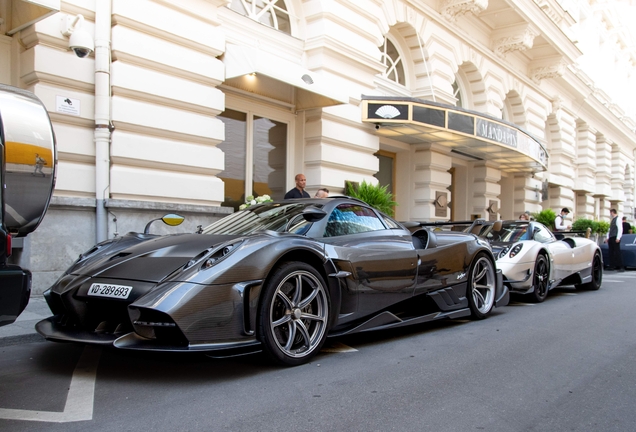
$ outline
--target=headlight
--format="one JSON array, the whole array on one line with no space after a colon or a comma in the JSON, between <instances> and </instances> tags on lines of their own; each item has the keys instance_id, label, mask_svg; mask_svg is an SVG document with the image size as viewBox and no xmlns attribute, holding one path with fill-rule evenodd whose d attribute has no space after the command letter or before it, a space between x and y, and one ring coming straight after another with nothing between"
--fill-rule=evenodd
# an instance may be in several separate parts
<instances>
[{"instance_id":1,"label":"headlight","mask_svg":"<svg viewBox=\"0 0 636 432\"><path fill-rule=\"evenodd\" d=\"M211 267L229 255L235 250L237 249L241 242L237 242L239 243L235 243L223 246L218 249L213 253L205 259L201 267L201 270L205 270Z\"/></svg>"},{"instance_id":2,"label":"headlight","mask_svg":"<svg viewBox=\"0 0 636 432\"><path fill-rule=\"evenodd\" d=\"M499 253L497 259L503 258L508 252L509 252L510 248L509 246L505 246Z\"/></svg>"},{"instance_id":3,"label":"headlight","mask_svg":"<svg viewBox=\"0 0 636 432\"><path fill-rule=\"evenodd\" d=\"M519 243L512 247L512 249L509 254L510 258L512 258L518 254L521 250L523 246L523 244L521 243Z\"/></svg>"},{"instance_id":4,"label":"headlight","mask_svg":"<svg viewBox=\"0 0 636 432\"><path fill-rule=\"evenodd\" d=\"M242 240L237 242L223 244L222 246L207 249L188 261L184 267L183 271L199 263L202 261L201 270L205 270L211 267L223 259L237 249L242 242Z\"/></svg>"}]
</instances>

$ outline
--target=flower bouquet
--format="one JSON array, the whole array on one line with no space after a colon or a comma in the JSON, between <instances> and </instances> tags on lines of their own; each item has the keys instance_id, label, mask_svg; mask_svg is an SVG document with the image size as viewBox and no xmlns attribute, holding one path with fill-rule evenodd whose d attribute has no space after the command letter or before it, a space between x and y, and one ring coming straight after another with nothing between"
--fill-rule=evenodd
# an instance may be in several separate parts
<instances>
[{"instance_id":1,"label":"flower bouquet","mask_svg":"<svg viewBox=\"0 0 636 432\"><path fill-rule=\"evenodd\" d=\"M272 202L273 200L269 195L265 194L255 198L251 195L246 198L246 202L243 204L239 206L239 210L242 210L251 206L254 205L267 202Z\"/></svg>"}]
</instances>

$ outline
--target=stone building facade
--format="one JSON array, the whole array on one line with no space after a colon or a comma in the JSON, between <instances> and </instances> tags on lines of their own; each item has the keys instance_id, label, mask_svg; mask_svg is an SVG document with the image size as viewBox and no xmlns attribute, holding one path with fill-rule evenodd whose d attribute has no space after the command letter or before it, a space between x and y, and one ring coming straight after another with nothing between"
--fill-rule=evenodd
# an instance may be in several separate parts
<instances>
[{"instance_id":1,"label":"stone building facade","mask_svg":"<svg viewBox=\"0 0 636 432\"><path fill-rule=\"evenodd\" d=\"M156 232L191 231L233 211L249 195L268 193L278 199L294 185L294 174L304 172L310 194L322 187L342 193L345 181L386 183L399 203L395 211L398 220L463 220L477 217L510 219L523 212L570 207L574 218L607 219L611 206L633 218L636 133L636 57L634 37L623 24L630 2L539 0L43 0L0 0L0 82L32 91L46 104L58 139L58 173L51 207L39 230L25 239L15 258L34 272L34 292L43 292L75 258L95 242L144 227L147 221L170 211L188 218L180 229L152 226ZM471 137L446 123L424 128L410 121L370 120L368 107L374 99L384 101L386 106L443 111L448 118L458 114L529 139L532 151L512 141L491 136ZM82 59L69 50L68 28L87 30L96 43L94 52Z\"/></svg>"}]
</instances>

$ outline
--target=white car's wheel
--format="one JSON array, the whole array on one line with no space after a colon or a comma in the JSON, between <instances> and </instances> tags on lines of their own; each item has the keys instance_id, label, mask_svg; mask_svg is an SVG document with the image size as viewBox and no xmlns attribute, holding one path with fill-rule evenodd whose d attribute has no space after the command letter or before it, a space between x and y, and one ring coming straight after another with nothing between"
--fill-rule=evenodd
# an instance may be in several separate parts
<instances>
[{"instance_id":1,"label":"white car's wheel","mask_svg":"<svg viewBox=\"0 0 636 432\"><path fill-rule=\"evenodd\" d=\"M547 296L549 288L549 266L545 255L538 255L535 263L535 267L533 275L533 286L534 290L529 295L534 302L543 302Z\"/></svg>"}]
</instances>

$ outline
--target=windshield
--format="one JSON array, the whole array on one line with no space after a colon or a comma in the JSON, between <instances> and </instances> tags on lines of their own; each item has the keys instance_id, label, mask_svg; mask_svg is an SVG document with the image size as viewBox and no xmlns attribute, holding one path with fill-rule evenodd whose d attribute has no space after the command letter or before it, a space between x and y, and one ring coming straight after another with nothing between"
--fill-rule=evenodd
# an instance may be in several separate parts
<instances>
[{"instance_id":1,"label":"windshield","mask_svg":"<svg viewBox=\"0 0 636 432\"><path fill-rule=\"evenodd\" d=\"M246 235L258 231L269 230L281 232L285 231L292 232L299 234L306 232L311 223L304 220L302 216L302 211L310 206L320 207L319 205L308 203L295 203L267 203L253 206L229 215L219 220L204 228L202 234L241 235Z\"/></svg>"},{"instance_id":2,"label":"windshield","mask_svg":"<svg viewBox=\"0 0 636 432\"><path fill-rule=\"evenodd\" d=\"M504 224L499 231L492 230L492 225L490 231L486 233L485 237L489 240L495 242L514 242L524 240L529 240L533 237L528 233L529 227L528 222L513 223Z\"/></svg>"}]
</instances>

